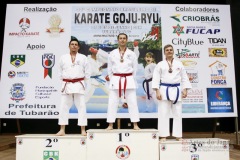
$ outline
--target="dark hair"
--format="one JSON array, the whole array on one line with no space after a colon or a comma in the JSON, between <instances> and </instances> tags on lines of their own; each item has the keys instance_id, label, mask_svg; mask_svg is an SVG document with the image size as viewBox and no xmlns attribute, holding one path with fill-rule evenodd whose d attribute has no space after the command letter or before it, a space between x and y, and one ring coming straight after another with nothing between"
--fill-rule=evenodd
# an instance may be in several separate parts
<instances>
[{"instance_id":1,"label":"dark hair","mask_svg":"<svg viewBox=\"0 0 240 160\"><path fill-rule=\"evenodd\" d=\"M168 44L164 46L164 51L165 53L165 49L169 47L173 48L174 47L170 44Z\"/></svg>"},{"instance_id":2,"label":"dark hair","mask_svg":"<svg viewBox=\"0 0 240 160\"><path fill-rule=\"evenodd\" d=\"M71 39L69 43L69 47L72 41L76 41L78 44L79 47L80 45L78 39Z\"/></svg>"},{"instance_id":3,"label":"dark hair","mask_svg":"<svg viewBox=\"0 0 240 160\"><path fill-rule=\"evenodd\" d=\"M127 40L128 38L127 34L123 33L119 33L117 37L118 40L120 35L125 35Z\"/></svg>"}]
</instances>

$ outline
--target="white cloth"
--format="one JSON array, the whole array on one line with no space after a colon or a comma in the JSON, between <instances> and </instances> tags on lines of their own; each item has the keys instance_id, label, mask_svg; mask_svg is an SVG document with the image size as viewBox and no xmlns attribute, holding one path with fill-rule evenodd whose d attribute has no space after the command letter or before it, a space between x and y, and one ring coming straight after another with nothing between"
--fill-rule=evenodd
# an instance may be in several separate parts
<instances>
[{"instance_id":1,"label":"white cloth","mask_svg":"<svg viewBox=\"0 0 240 160\"><path fill-rule=\"evenodd\" d=\"M173 131L172 135L176 137L182 137L182 120L181 116L182 112L182 96L181 91L186 88L187 89L192 88L191 84L187 75L186 71L183 66L181 62L174 59L172 63L172 73L168 73L169 67L169 66L166 60L164 60L158 63L154 70L153 76L152 87L153 88L155 88L159 89L159 84L160 86L160 93L163 99L158 102L158 124L159 136L161 137L165 137L169 136L169 119L171 115L172 112L173 116ZM180 83L179 90L179 96L178 100L176 104L173 104L173 101L175 101L177 96L177 87L169 87L169 97L171 101L168 101L167 98L166 92L167 86L161 86L160 83L173 84L175 84Z\"/></svg>"},{"instance_id":2,"label":"white cloth","mask_svg":"<svg viewBox=\"0 0 240 160\"><path fill-rule=\"evenodd\" d=\"M182 103L180 102L175 103L177 104L172 104L172 101L162 100L158 102L158 128L159 136L161 137L165 137L170 136L170 123L169 118L170 120L170 115L173 115L174 119L173 117L172 133L172 136L177 137L182 137L182 115L181 117L182 111Z\"/></svg>"},{"instance_id":3,"label":"white cloth","mask_svg":"<svg viewBox=\"0 0 240 160\"><path fill-rule=\"evenodd\" d=\"M119 89L119 82L120 76L115 76L112 74L117 73L119 74L130 73L134 74L131 76L126 76L127 82L126 90L127 89L133 89L137 88L136 80L135 79L137 68L137 61L136 56L134 52L128 49L125 52L123 57L124 61L125 62L120 62L121 57L120 56L119 49L114 49L110 54L108 60L108 74L110 79L109 88L112 89ZM122 89L123 89L125 78L121 78Z\"/></svg>"},{"instance_id":4,"label":"white cloth","mask_svg":"<svg viewBox=\"0 0 240 160\"><path fill-rule=\"evenodd\" d=\"M166 91L167 86L161 86L159 87L160 83L175 84L180 83L179 90L179 97L178 101L181 101L182 99L181 91L186 88L188 89L192 88L191 84L187 75L186 71L184 67L180 61L174 59L172 63L172 73L170 73L168 72L169 68L168 64L166 60L159 62L156 66L154 70L152 84L152 88L156 88L160 88L160 92L163 100L167 100ZM170 100L175 100L177 95L177 87L169 87L169 96Z\"/></svg>"},{"instance_id":5,"label":"white cloth","mask_svg":"<svg viewBox=\"0 0 240 160\"><path fill-rule=\"evenodd\" d=\"M144 86L143 86L146 93L145 92L146 96L146 104L147 108L146 110L147 112L151 112L151 108L155 107L153 106L156 105L157 101L155 92L152 88L152 81L150 81L149 83L148 81L149 85L149 94L151 98L149 99L148 100L147 90L147 82L144 83ZM156 64L155 63L151 63L147 65L144 70L144 77L146 80L151 79L153 75L154 69L156 66Z\"/></svg>"},{"instance_id":6,"label":"white cloth","mask_svg":"<svg viewBox=\"0 0 240 160\"><path fill-rule=\"evenodd\" d=\"M139 112L136 99L137 99L136 94L136 93L135 89L128 89L126 92L126 99L128 106L129 113L131 122L138 122L140 121L139 116ZM109 95L108 105L107 118L107 122L110 123L114 123L116 119L117 109L118 109L119 99L118 90L110 90Z\"/></svg>"},{"instance_id":7,"label":"white cloth","mask_svg":"<svg viewBox=\"0 0 240 160\"><path fill-rule=\"evenodd\" d=\"M134 52L136 55L137 60L138 59L140 55L139 48L137 45L135 48L134 46Z\"/></svg>"},{"instance_id":8,"label":"white cloth","mask_svg":"<svg viewBox=\"0 0 240 160\"><path fill-rule=\"evenodd\" d=\"M84 97L85 90L82 84L84 85L84 81L80 81L83 83L77 82L74 83L68 82L67 83L63 81L62 84L62 89L63 89L65 85L65 89L63 93L62 93L60 106L59 117L58 122L59 120L59 125L66 125L68 124L68 120L69 110L70 108L73 104L74 103L78 110L78 125L82 126L86 126L87 124L86 111L86 107ZM76 57L74 62L72 62L71 55L69 54L62 55L60 59L59 66L59 76L61 80L66 79L75 79L82 78L89 79L91 71L88 63L87 58L85 55L77 53Z\"/></svg>"},{"instance_id":9,"label":"white cloth","mask_svg":"<svg viewBox=\"0 0 240 160\"><path fill-rule=\"evenodd\" d=\"M105 53L104 52L106 51L98 51L97 55L101 54L104 54L104 55L104 56L96 56L96 60L91 57L91 55L88 56L88 61L90 65L91 69L91 76L97 76L97 78L93 78L93 77L89 79L87 83L87 87L85 95L85 102L87 103L94 93L94 92L96 88L100 88L107 94L109 94L109 90L105 79L102 75L102 70L99 70L100 67L107 62L108 56L106 57L103 57L105 56L106 56ZM98 59L101 57L101 60ZM103 58L104 58L106 59L104 60Z\"/></svg>"},{"instance_id":10,"label":"white cloth","mask_svg":"<svg viewBox=\"0 0 240 160\"><path fill-rule=\"evenodd\" d=\"M86 107L84 99L84 95L80 94L63 94L61 98L61 101L59 115L58 124L61 125L68 125L69 114L69 110L73 104L73 102L78 110L78 125L81 126L87 126Z\"/></svg>"},{"instance_id":11,"label":"white cloth","mask_svg":"<svg viewBox=\"0 0 240 160\"><path fill-rule=\"evenodd\" d=\"M70 79L85 78L85 80L86 80L90 78L91 70L86 56L82 54L77 53L76 56L75 61L76 62L72 63L71 55L69 54L62 55L60 59L59 66L59 76L61 80L66 79ZM85 87L85 84L83 80L81 85L79 82L73 83L67 83L64 91L62 94L78 93L83 94L84 94L85 91L83 86L82 85L83 84ZM63 81L62 84L62 90L64 87L66 82Z\"/></svg>"},{"instance_id":12,"label":"white cloth","mask_svg":"<svg viewBox=\"0 0 240 160\"><path fill-rule=\"evenodd\" d=\"M126 91L125 95L131 121L132 122L138 122L139 120L139 112L137 104L136 89L137 87L135 79L137 68L137 61L136 56L134 52L128 49L126 49L126 50L123 57L124 61L120 63L120 56L119 49L114 49L110 54L108 60L108 74L110 78L109 89L110 87L108 106L107 118L107 122L111 123L115 122L119 100L119 82L120 76L115 76L112 74L116 73L121 74L128 73L132 73L132 75L130 76L126 76L127 83L126 87ZM123 94L123 89L125 78L121 78L122 88L122 92Z\"/></svg>"}]
</instances>

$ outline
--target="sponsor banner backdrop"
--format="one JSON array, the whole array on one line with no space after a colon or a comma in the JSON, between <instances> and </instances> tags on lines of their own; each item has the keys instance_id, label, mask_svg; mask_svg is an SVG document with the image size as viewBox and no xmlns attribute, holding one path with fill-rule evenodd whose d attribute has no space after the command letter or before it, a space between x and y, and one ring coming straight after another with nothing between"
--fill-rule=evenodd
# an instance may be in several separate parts
<instances>
[{"instance_id":1,"label":"sponsor banner backdrop","mask_svg":"<svg viewBox=\"0 0 240 160\"><path fill-rule=\"evenodd\" d=\"M58 62L61 55L69 53L68 44L71 38L77 38L81 45L79 52L89 57L89 62L96 70L96 65L90 57L93 52L97 52L101 73L102 80L93 77L87 87L91 88L92 92L87 91L86 102L88 118L106 118L108 98L108 84L105 80L107 73L107 58L109 53L117 47L117 35L123 32L128 35L128 47L135 52L138 57L138 70L136 80L138 84L137 93L138 106L141 118L157 118L157 106L153 100L149 101L143 87L144 74L147 69L144 56L151 51L157 63L163 59L162 47L167 44L173 44L175 53L175 58L181 60L186 69L193 88L188 91L188 96L183 102L183 117L189 118L202 117L233 117L237 116L236 96L231 28L230 7L226 5L194 5L140 4L79 4L7 4L3 53L0 87L0 118L58 118L61 95L61 82L58 76ZM119 101L118 118L129 118L128 109L123 107L125 101L123 97ZM76 118L78 111L73 103L69 111L70 118Z\"/></svg>"}]
</instances>

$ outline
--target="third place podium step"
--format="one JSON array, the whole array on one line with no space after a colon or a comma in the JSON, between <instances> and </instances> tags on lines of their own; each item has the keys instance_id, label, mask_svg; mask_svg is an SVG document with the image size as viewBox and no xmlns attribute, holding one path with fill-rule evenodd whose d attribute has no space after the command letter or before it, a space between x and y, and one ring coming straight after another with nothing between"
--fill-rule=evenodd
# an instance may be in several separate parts
<instances>
[{"instance_id":1,"label":"third place podium step","mask_svg":"<svg viewBox=\"0 0 240 160\"><path fill-rule=\"evenodd\" d=\"M96 130L87 130L87 160L117 160L121 159L134 160L147 160L145 159L154 160L159 160L159 152L158 148L159 144L158 137L158 133L156 129L149 129L133 130L129 129L123 130L125 129L113 130Z\"/></svg>"}]
</instances>

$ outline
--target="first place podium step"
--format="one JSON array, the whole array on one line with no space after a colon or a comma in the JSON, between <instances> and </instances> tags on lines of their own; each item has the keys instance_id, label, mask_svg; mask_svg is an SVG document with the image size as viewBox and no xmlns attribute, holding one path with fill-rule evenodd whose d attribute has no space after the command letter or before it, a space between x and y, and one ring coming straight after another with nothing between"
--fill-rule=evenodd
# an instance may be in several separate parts
<instances>
[{"instance_id":1,"label":"first place podium step","mask_svg":"<svg viewBox=\"0 0 240 160\"><path fill-rule=\"evenodd\" d=\"M159 154L158 150L159 146L158 133L156 129L126 130L121 129L117 130L87 130L87 160L117 160L121 159L134 160L159 160Z\"/></svg>"}]
</instances>

